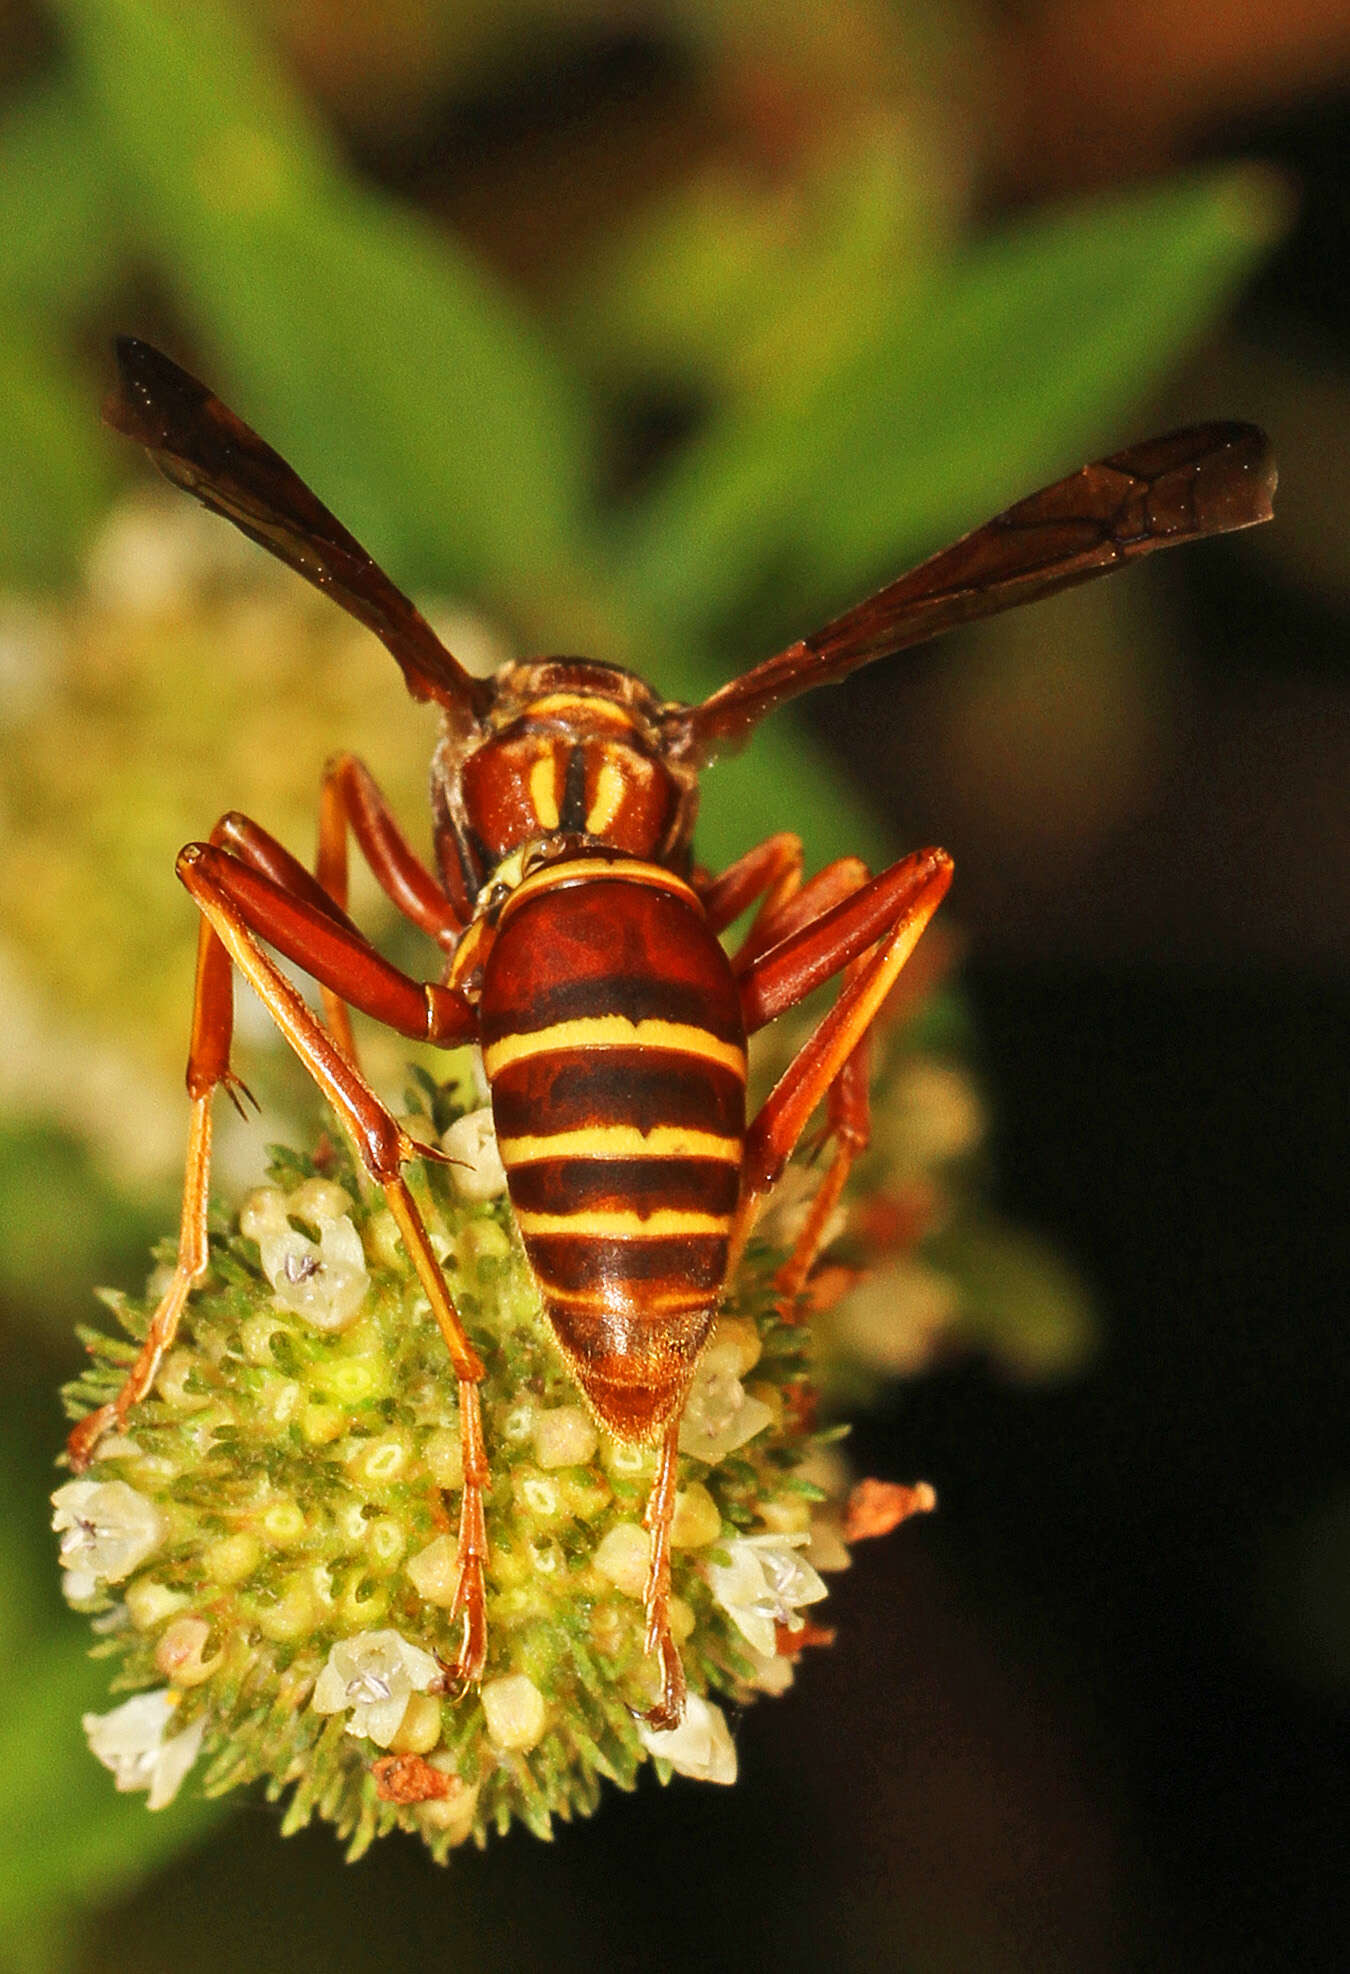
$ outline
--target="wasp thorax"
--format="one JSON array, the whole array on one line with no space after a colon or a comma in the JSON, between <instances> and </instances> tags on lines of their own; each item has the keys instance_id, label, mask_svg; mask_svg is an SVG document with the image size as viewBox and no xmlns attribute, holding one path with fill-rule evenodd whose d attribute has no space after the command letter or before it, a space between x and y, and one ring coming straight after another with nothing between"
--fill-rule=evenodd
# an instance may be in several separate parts
<instances>
[{"instance_id":1,"label":"wasp thorax","mask_svg":"<svg viewBox=\"0 0 1350 1974\"><path fill-rule=\"evenodd\" d=\"M635 856L666 859L682 856L694 820L691 776L668 761L661 702L641 680L616 668L567 659L506 668L494 681L497 698L485 732L469 743L446 742L436 763L438 806L460 864L471 874L470 889L521 845L557 836L587 839Z\"/></svg>"}]
</instances>

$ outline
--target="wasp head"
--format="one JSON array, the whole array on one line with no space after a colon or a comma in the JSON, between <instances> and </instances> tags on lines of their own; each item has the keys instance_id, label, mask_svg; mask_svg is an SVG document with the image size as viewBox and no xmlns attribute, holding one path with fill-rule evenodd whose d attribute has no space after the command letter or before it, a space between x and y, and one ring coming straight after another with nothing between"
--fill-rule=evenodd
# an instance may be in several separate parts
<instances>
[{"instance_id":1,"label":"wasp head","mask_svg":"<svg viewBox=\"0 0 1350 1974\"><path fill-rule=\"evenodd\" d=\"M637 676L621 668L569 657L505 666L493 680L493 702L485 718L467 737L448 725L433 763L432 782L438 853L443 876L453 896L469 905L503 864L521 852L557 838L675 865L686 861L696 802L694 770L672 762L663 724L664 702Z\"/></svg>"}]
</instances>

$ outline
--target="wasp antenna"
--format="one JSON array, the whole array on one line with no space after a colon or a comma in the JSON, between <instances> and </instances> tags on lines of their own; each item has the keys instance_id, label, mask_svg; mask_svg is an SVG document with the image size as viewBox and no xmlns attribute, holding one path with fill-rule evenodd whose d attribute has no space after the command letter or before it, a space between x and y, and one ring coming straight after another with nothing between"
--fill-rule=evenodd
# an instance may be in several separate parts
<instances>
[{"instance_id":1,"label":"wasp antenna","mask_svg":"<svg viewBox=\"0 0 1350 1974\"><path fill-rule=\"evenodd\" d=\"M460 723L479 721L492 701L492 685L469 674L447 650L415 606L281 456L195 377L140 338L121 336L115 342L120 383L103 406L107 424L143 445L162 474L295 570L377 635L396 659L413 696L441 704Z\"/></svg>"}]
</instances>

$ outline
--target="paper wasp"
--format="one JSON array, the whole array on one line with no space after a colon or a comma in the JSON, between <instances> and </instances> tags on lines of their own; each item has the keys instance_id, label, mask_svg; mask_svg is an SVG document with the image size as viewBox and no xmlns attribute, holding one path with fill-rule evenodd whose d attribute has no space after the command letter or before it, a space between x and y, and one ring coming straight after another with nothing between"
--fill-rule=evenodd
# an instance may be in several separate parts
<instances>
[{"instance_id":1,"label":"paper wasp","mask_svg":"<svg viewBox=\"0 0 1350 1974\"><path fill-rule=\"evenodd\" d=\"M1158 438L1091 465L1029 498L695 706L667 702L633 673L570 657L508 664L486 681L465 672L414 606L279 456L201 384L142 341L123 339L108 422L145 446L160 470L324 591L386 644L414 697L436 703L444 721L432 768L434 871L415 855L362 762L341 754L325 770L313 873L254 821L232 813L179 855L177 871L202 914L187 1082L192 1116L177 1265L123 1389L70 1434L70 1462L83 1469L104 1432L148 1394L192 1288L206 1270L212 1093L231 1087L232 970L247 977L346 1128L390 1208L446 1343L458 1387L464 1473L453 1622L464 1621L450 1680L477 1680L485 1664L486 1456L477 1395L483 1372L401 1169L420 1152L359 1073L348 1008L423 1042L480 1045L516 1223L557 1341L597 1419L621 1441L661 1446L645 1520L651 1536L645 1642L662 1669L652 1724L670 1726L682 1715L685 1679L667 1615L680 1412L732 1266L811 1114L823 1100L832 1157L779 1282L787 1308L805 1282L846 1175L868 1135L867 1044L871 1024L951 880L951 860L937 848L910 855L876 877L848 858L804 881L800 840L775 834L715 876L698 869L690 850L700 768L788 698L955 626L1088 579L1154 549L1266 520L1276 479L1264 437L1250 425L1212 424ZM397 909L445 952L440 978L423 983L386 962L346 915L349 838ZM753 1119L745 1113L746 1038L838 975L839 995ZM264 948L285 955L321 984L321 1022ZM750 933L729 957L718 936L755 905Z\"/></svg>"}]
</instances>

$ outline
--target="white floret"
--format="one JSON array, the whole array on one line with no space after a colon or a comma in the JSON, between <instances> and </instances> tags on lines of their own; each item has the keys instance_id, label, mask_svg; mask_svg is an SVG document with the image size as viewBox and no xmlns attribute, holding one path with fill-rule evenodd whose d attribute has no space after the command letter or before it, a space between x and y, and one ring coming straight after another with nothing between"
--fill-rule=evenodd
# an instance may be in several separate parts
<instances>
[{"instance_id":1,"label":"white floret","mask_svg":"<svg viewBox=\"0 0 1350 1974\"><path fill-rule=\"evenodd\" d=\"M249 1197L240 1216L241 1232L258 1243L262 1266L277 1301L318 1330L335 1333L349 1327L360 1313L370 1283L361 1239L345 1206L351 1205L344 1192L327 1182L306 1182L288 1196L275 1187L260 1188ZM293 1225L291 1216L302 1218L317 1229L317 1242Z\"/></svg>"},{"instance_id":2,"label":"white floret","mask_svg":"<svg viewBox=\"0 0 1350 1974\"><path fill-rule=\"evenodd\" d=\"M441 1149L453 1161L452 1176L456 1190L462 1198L474 1202L483 1202L500 1196L506 1188L506 1175L498 1149L490 1107L484 1105L453 1122L441 1135Z\"/></svg>"},{"instance_id":3,"label":"white floret","mask_svg":"<svg viewBox=\"0 0 1350 1974\"><path fill-rule=\"evenodd\" d=\"M651 1754L668 1762L678 1772L694 1779L725 1785L734 1784L737 1774L737 1756L726 1720L720 1709L697 1694L691 1693L686 1700L684 1716L677 1728L657 1731L638 1720L639 1738Z\"/></svg>"},{"instance_id":4,"label":"white floret","mask_svg":"<svg viewBox=\"0 0 1350 1974\"><path fill-rule=\"evenodd\" d=\"M178 1698L165 1688L135 1696L107 1714L85 1714L81 1719L92 1753L114 1774L117 1791L149 1790L148 1808L155 1811L170 1804L197 1758L207 1723L204 1714L177 1735L165 1735L177 1712Z\"/></svg>"},{"instance_id":5,"label":"white floret","mask_svg":"<svg viewBox=\"0 0 1350 1974\"><path fill-rule=\"evenodd\" d=\"M64 1595L75 1603L91 1598L100 1584L120 1582L130 1575L158 1549L167 1534L167 1521L158 1506L123 1481L99 1482L76 1479L54 1492L52 1528L59 1534Z\"/></svg>"},{"instance_id":6,"label":"white floret","mask_svg":"<svg viewBox=\"0 0 1350 1974\"><path fill-rule=\"evenodd\" d=\"M712 1465L719 1463L773 1422L774 1412L765 1402L747 1393L739 1377L724 1363L703 1361L693 1381L680 1424L679 1451Z\"/></svg>"},{"instance_id":7,"label":"white floret","mask_svg":"<svg viewBox=\"0 0 1350 1974\"><path fill-rule=\"evenodd\" d=\"M726 1545L729 1557L727 1564L709 1563L704 1567L713 1595L756 1653L768 1658L777 1651L776 1631L779 1624L792 1631L804 1626L798 1608L818 1601L828 1595L827 1585L799 1552L808 1537L773 1534L736 1538Z\"/></svg>"},{"instance_id":8,"label":"white floret","mask_svg":"<svg viewBox=\"0 0 1350 1974\"><path fill-rule=\"evenodd\" d=\"M435 1658L390 1628L362 1633L334 1645L316 1683L311 1702L316 1712L327 1714L350 1711L347 1733L368 1738L387 1748L396 1737L412 1693L428 1691L441 1671Z\"/></svg>"}]
</instances>

